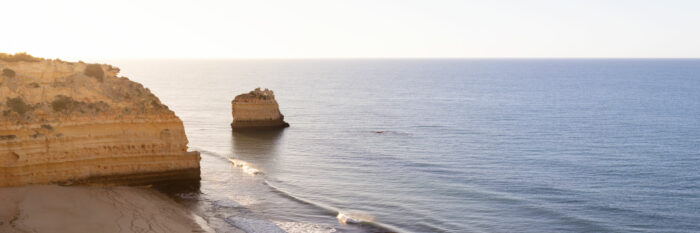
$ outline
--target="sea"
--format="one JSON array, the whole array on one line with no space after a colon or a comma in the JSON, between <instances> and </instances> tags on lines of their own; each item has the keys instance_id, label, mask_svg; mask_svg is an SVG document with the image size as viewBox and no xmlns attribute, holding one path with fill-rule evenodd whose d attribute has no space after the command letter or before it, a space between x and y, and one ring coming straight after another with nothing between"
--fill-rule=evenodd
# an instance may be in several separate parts
<instances>
[{"instance_id":1,"label":"sea","mask_svg":"<svg viewBox=\"0 0 700 233\"><path fill-rule=\"evenodd\" d=\"M171 194L175 199L206 220L210 226L220 232L621 232L700 232L700 60L692 59L252 59L172 60L117 60L108 62L122 69L120 74L145 85L183 120L191 150L201 151L202 181L196 190ZM290 128L274 131L231 132L231 99L259 87L272 89Z\"/></svg>"}]
</instances>

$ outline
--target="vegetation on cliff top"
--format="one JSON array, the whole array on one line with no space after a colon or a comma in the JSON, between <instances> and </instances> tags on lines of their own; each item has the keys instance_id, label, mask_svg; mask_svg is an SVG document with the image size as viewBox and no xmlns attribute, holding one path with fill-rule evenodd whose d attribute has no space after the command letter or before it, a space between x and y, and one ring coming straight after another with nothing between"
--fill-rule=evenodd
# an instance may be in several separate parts
<instances>
[{"instance_id":1,"label":"vegetation on cliff top","mask_svg":"<svg viewBox=\"0 0 700 233\"><path fill-rule=\"evenodd\" d=\"M4 53L0 53L0 60L8 62L17 62L21 61L32 62L39 62L43 60L45 60L44 59L31 56L25 52L20 53L10 54Z\"/></svg>"},{"instance_id":2,"label":"vegetation on cliff top","mask_svg":"<svg viewBox=\"0 0 700 233\"><path fill-rule=\"evenodd\" d=\"M8 120L19 123L40 120L49 120L55 117L94 115L99 114L131 115L136 114L152 114L173 113L170 109L165 105L147 88L124 77L117 77L118 68L107 65L64 62L57 59L53 60L34 57L25 53L20 53L13 55L0 53L0 87L6 96L0 96L0 120ZM73 72L54 77L44 78L33 77L32 73L23 69L36 69L37 66L24 66L20 64L8 63L17 61L30 62L39 62L39 67L60 65ZM37 88L42 88L41 92L44 97L28 96L37 94ZM98 83L88 81L94 78ZM61 64L54 62L58 60Z\"/></svg>"},{"instance_id":3,"label":"vegetation on cliff top","mask_svg":"<svg viewBox=\"0 0 700 233\"><path fill-rule=\"evenodd\" d=\"M86 76L92 77L96 79L101 82L104 80L104 72L101 65L97 64L90 64L88 65L87 65L84 72Z\"/></svg>"},{"instance_id":4,"label":"vegetation on cliff top","mask_svg":"<svg viewBox=\"0 0 700 233\"><path fill-rule=\"evenodd\" d=\"M262 90L259 87L249 92L250 93L241 94L235 97L234 100L236 102L245 102L248 100L253 99L268 100L272 100L274 99L274 95L273 91L270 90L266 88L267 89Z\"/></svg>"},{"instance_id":5,"label":"vegetation on cliff top","mask_svg":"<svg viewBox=\"0 0 700 233\"><path fill-rule=\"evenodd\" d=\"M106 112L111 108L108 104L102 101L95 102L89 103L75 100L71 97L63 95L58 95L51 103L52 109L56 112L70 113L74 112L87 113L93 113Z\"/></svg>"},{"instance_id":6,"label":"vegetation on cliff top","mask_svg":"<svg viewBox=\"0 0 700 233\"><path fill-rule=\"evenodd\" d=\"M23 99L19 97L14 97L16 98L7 98L6 103L10 111L16 112L20 115L24 115L27 111L33 110L31 106L25 103Z\"/></svg>"},{"instance_id":7,"label":"vegetation on cliff top","mask_svg":"<svg viewBox=\"0 0 700 233\"><path fill-rule=\"evenodd\" d=\"M11 78L15 77L16 73L15 71L11 69L6 68L2 70L2 76L5 76Z\"/></svg>"}]
</instances>

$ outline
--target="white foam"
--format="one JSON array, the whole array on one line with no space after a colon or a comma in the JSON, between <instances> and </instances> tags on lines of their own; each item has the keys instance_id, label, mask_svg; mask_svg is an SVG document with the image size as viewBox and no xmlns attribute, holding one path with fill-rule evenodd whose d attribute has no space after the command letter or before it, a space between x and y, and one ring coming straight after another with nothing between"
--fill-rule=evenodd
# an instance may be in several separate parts
<instances>
[{"instance_id":1,"label":"white foam","mask_svg":"<svg viewBox=\"0 0 700 233\"><path fill-rule=\"evenodd\" d=\"M209 226L206 220L205 220L201 217L198 215L192 213L191 215L197 224L201 227L204 232L209 233L216 233L216 231Z\"/></svg>"},{"instance_id":2,"label":"white foam","mask_svg":"<svg viewBox=\"0 0 700 233\"><path fill-rule=\"evenodd\" d=\"M236 202L242 206L249 206L257 204L261 203L260 202L256 197L244 195L227 195L227 197L231 200Z\"/></svg>"},{"instance_id":3,"label":"white foam","mask_svg":"<svg viewBox=\"0 0 700 233\"><path fill-rule=\"evenodd\" d=\"M284 230L289 233L328 233L337 232L337 230L331 226L312 223L304 222L275 222L275 224Z\"/></svg>"},{"instance_id":4,"label":"white foam","mask_svg":"<svg viewBox=\"0 0 700 233\"><path fill-rule=\"evenodd\" d=\"M338 221L343 224L356 224L364 222L372 222L374 218L374 217L368 214L358 213L345 213L339 212L337 216Z\"/></svg>"},{"instance_id":5,"label":"white foam","mask_svg":"<svg viewBox=\"0 0 700 233\"><path fill-rule=\"evenodd\" d=\"M272 222L262 219L254 219L238 217L234 217L228 218L225 221L246 232L247 233L285 233L285 231L280 228Z\"/></svg>"},{"instance_id":6,"label":"white foam","mask_svg":"<svg viewBox=\"0 0 700 233\"><path fill-rule=\"evenodd\" d=\"M239 167L246 173L252 175L260 175L264 174L260 169L256 168L245 161L234 159L229 159L229 160L234 166Z\"/></svg>"}]
</instances>

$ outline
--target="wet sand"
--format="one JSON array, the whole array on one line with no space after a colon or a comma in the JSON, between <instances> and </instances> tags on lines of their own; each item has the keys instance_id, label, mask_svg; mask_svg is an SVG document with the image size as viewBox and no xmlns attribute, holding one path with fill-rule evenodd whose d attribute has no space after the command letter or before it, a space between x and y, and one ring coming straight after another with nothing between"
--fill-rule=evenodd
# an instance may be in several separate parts
<instances>
[{"instance_id":1,"label":"wet sand","mask_svg":"<svg viewBox=\"0 0 700 233\"><path fill-rule=\"evenodd\" d=\"M0 188L0 232L8 233L21 232L57 232L73 232L77 233L88 232L154 232L158 233L185 232L214 232L206 224L204 220L164 195L152 189L132 187L74 187L52 186L28 186L20 187Z\"/></svg>"}]
</instances>

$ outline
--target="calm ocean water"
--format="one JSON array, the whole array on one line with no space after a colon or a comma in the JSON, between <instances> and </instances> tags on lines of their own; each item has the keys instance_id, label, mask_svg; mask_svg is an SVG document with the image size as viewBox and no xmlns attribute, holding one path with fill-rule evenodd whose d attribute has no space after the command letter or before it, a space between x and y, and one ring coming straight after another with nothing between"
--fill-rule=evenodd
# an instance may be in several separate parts
<instances>
[{"instance_id":1,"label":"calm ocean water","mask_svg":"<svg viewBox=\"0 0 700 233\"><path fill-rule=\"evenodd\" d=\"M122 74L147 86L183 119L192 148L203 152L201 194L180 194L180 201L205 218L216 229L227 232L232 225L242 229L263 228L275 224L289 231L347 232L382 231L367 225L342 225L334 218L338 211L396 231L419 232L700 232L700 60L541 60L179 60L109 61L122 69ZM232 97L260 86L274 90L281 109L291 127L280 132L232 134L230 127ZM265 174L253 176L227 162L229 158L244 161Z\"/></svg>"}]
</instances>

